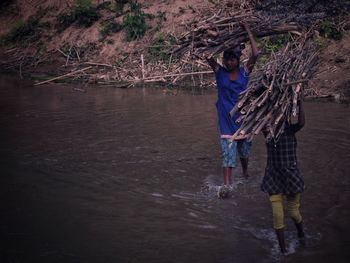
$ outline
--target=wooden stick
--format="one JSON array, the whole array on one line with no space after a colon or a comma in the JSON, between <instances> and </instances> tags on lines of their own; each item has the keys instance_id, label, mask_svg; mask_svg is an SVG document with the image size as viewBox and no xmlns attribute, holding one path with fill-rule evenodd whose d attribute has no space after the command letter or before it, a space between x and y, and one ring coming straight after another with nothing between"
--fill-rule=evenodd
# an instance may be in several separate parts
<instances>
[{"instance_id":1,"label":"wooden stick","mask_svg":"<svg viewBox=\"0 0 350 263\"><path fill-rule=\"evenodd\" d=\"M113 66L109 64L98 63L94 62L84 62L84 64L90 65L101 66L113 68Z\"/></svg>"},{"instance_id":2,"label":"wooden stick","mask_svg":"<svg viewBox=\"0 0 350 263\"><path fill-rule=\"evenodd\" d=\"M67 56L66 62L65 65L67 66L68 63L70 58L72 47L73 46L70 46L69 53Z\"/></svg>"},{"instance_id":3,"label":"wooden stick","mask_svg":"<svg viewBox=\"0 0 350 263\"><path fill-rule=\"evenodd\" d=\"M213 74L213 71L202 71L198 72L190 72L184 73L172 74L162 75L150 77L145 78L144 80L147 80L158 79L171 77L182 76L187 76L203 74Z\"/></svg>"},{"instance_id":4,"label":"wooden stick","mask_svg":"<svg viewBox=\"0 0 350 263\"><path fill-rule=\"evenodd\" d=\"M145 78L144 62L144 57L142 53L141 56L141 66L142 76L142 80L146 79Z\"/></svg>"},{"instance_id":5,"label":"wooden stick","mask_svg":"<svg viewBox=\"0 0 350 263\"><path fill-rule=\"evenodd\" d=\"M86 71L87 70L93 68L90 66L88 67L87 67L83 69L78 70L65 74L61 76L56 77L48 80L44 81L34 84L34 86L40 85L51 82L55 80L62 79L66 77L71 76L77 73Z\"/></svg>"}]
</instances>

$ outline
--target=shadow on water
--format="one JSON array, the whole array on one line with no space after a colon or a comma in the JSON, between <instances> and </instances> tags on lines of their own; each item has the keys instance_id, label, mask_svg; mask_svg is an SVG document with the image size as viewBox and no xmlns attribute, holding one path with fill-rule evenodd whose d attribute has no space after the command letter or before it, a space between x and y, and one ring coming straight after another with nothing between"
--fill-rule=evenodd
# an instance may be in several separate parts
<instances>
[{"instance_id":1,"label":"shadow on water","mask_svg":"<svg viewBox=\"0 0 350 263\"><path fill-rule=\"evenodd\" d=\"M306 227L307 247L299 247L292 223L286 218L286 232L290 255L281 257L271 226L272 222L268 198L259 190L266 159L263 138L258 137L253 146L250 161L250 178L244 179L239 168L235 170L232 197L224 200L217 198L217 190L221 183L220 154L216 127L215 96L214 92L182 91L171 92L167 89L118 89L99 87L86 87L84 92L77 92L72 86L54 85L39 87L4 76L0 80L1 192L1 262L233 262L330 262L349 262L349 184L350 110L348 105L329 103L307 103L307 126L299 135L299 163L307 185L302 202L302 211Z\"/></svg>"}]
</instances>

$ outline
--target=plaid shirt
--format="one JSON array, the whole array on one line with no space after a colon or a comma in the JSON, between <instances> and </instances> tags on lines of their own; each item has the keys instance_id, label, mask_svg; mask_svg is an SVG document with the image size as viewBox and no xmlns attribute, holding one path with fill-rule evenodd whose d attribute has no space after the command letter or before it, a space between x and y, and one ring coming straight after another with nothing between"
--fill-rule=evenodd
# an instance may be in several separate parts
<instances>
[{"instance_id":1,"label":"plaid shirt","mask_svg":"<svg viewBox=\"0 0 350 263\"><path fill-rule=\"evenodd\" d=\"M286 167L293 166L297 165L297 161L296 152L297 142L294 131L298 127L292 126L285 131L280 137L277 142L273 139L266 143L268 156L267 159L267 166L272 167Z\"/></svg>"},{"instance_id":2,"label":"plaid shirt","mask_svg":"<svg viewBox=\"0 0 350 263\"><path fill-rule=\"evenodd\" d=\"M271 194L293 194L302 192L304 189L304 182L298 170L296 153L297 141L295 135L295 133L302 128L297 124L289 126L280 137L278 141L271 140L266 143L268 156L267 161L267 165L265 170L265 174L261 186L262 191Z\"/></svg>"}]
</instances>

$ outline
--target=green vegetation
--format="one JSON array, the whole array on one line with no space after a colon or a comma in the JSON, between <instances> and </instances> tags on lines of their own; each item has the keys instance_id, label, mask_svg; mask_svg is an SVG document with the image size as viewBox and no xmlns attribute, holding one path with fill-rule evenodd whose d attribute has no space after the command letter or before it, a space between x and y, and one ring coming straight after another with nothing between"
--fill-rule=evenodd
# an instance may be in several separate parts
<instances>
[{"instance_id":1,"label":"green vegetation","mask_svg":"<svg viewBox=\"0 0 350 263\"><path fill-rule=\"evenodd\" d=\"M153 40L148 48L148 53L152 59L166 61L170 59L172 47L175 43L175 38L171 35L166 35L160 32L157 32L154 37Z\"/></svg>"},{"instance_id":2,"label":"green vegetation","mask_svg":"<svg viewBox=\"0 0 350 263\"><path fill-rule=\"evenodd\" d=\"M131 12L123 17L123 28L125 32L125 37L127 41L130 41L142 38L144 35L147 29L147 25L145 19L146 14L141 10L141 5L135 2L129 2Z\"/></svg>"},{"instance_id":3,"label":"green vegetation","mask_svg":"<svg viewBox=\"0 0 350 263\"><path fill-rule=\"evenodd\" d=\"M111 2L110 1L107 1L103 2L97 5L96 9L99 10L103 9L107 10L114 11L113 8L113 6Z\"/></svg>"},{"instance_id":4,"label":"green vegetation","mask_svg":"<svg viewBox=\"0 0 350 263\"><path fill-rule=\"evenodd\" d=\"M66 43L64 45L60 46L60 50L64 53L67 54L71 53L71 45L70 45Z\"/></svg>"},{"instance_id":5,"label":"green vegetation","mask_svg":"<svg viewBox=\"0 0 350 263\"><path fill-rule=\"evenodd\" d=\"M35 29L38 25L38 21L35 19L29 18L27 23L25 23L21 20L17 21L14 25L10 31L3 39L7 42L14 42L23 40L29 38L35 34Z\"/></svg>"},{"instance_id":6,"label":"green vegetation","mask_svg":"<svg viewBox=\"0 0 350 263\"><path fill-rule=\"evenodd\" d=\"M269 36L262 38L258 40L258 44L261 50L265 53L270 53L279 51L282 47L286 45L290 38L290 35L288 34L280 34L282 35Z\"/></svg>"},{"instance_id":7,"label":"green vegetation","mask_svg":"<svg viewBox=\"0 0 350 263\"><path fill-rule=\"evenodd\" d=\"M90 27L94 22L98 20L100 16L97 11L97 9L92 6L92 0L75 0L74 9L71 11L67 13L62 14L57 17L57 29L59 32L63 31L72 24L76 22L79 26Z\"/></svg>"},{"instance_id":8,"label":"green vegetation","mask_svg":"<svg viewBox=\"0 0 350 263\"><path fill-rule=\"evenodd\" d=\"M157 22L156 26L151 30L154 32L155 32L159 31L164 21L166 21L166 12L157 11L157 16L152 15L148 14L147 14L149 19L152 19L157 18Z\"/></svg>"},{"instance_id":9,"label":"green vegetation","mask_svg":"<svg viewBox=\"0 0 350 263\"><path fill-rule=\"evenodd\" d=\"M39 8L35 15L28 17L27 21L19 20L15 22L9 32L1 38L1 44L18 44L22 47L27 47L30 43L38 41L41 38L43 31L51 28L51 25L49 21L44 22L40 22L43 17L45 16L47 9Z\"/></svg>"},{"instance_id":10,"label":"green vegetation","mask_svg":"<svg viewBox=\"0 0 350 263\"><path fill-rule=\"evenodd\" d=\"M19 42L23 47L28 46L28 44L32 41L37 41L41 36L40 28L46 28L51 26L48 22L41 24L39 23L41 18L40 16L32 16L25 22L21 20L20 20L16 22L8 34L7 34L2 38L2 42L7 44L12 43Z\"/></svg>"},{"instance_id":11,"label":"green vegetation","mask_svg":"<svg viewBox=\"0 0 350 263\"><path fill-rule=\"evenodd\" d=\"M115 11L118 12L123 12L124 6L126 4L130 2L130 0L115 0Z\"/></svg>"},{"instance_id":12,"label":"green vegetation","mask_svg":"<svg viewBox=\"0 0 350 263\"><path fill-rule=\"evenodd\" d=\"M117 14L121 15L123 12L125 4L129 3L131 1L129 0L114 0L113 2L109 1L104 2L100 4L95 8L98 9L103 9L108 10L112 12L116 12Z\"/></svg>"},{"instance_id":13,"label":"green vegetation","mask_svg":"<svg viewBox=\"0 0 350 263\"><path fill-rule=\"evenodd\" d=\"M71 43L65 43L59 47L60 51L61 51L65 54L70 56L71 59L78 59L76 60L84 59L85 56L92 53L92 52L96 51L96 44L94 43L88 43L84 45L75 45Z\"/></svg>"},{"instance_id":14,"label":"green vegetation","mask_svg":"<svg viewBox=\"0 0 350 263\"><path fill-rule=\"evenodd\" d=\"M318 35L314 35L313 38L313 42L317 47L317 48L322 50L322 49L326 48L327 44L327 40L324 38Z\"/></svg>"},{"instance_id":15,"label":"green vegetation","mask_svg":"<svg viewBox=\"0 0 350 263\"><path fill-rule=\"evenodd\" d=\"M326 38L334 39L335 40L339 40L342 38L342 34L340 30L338 30L335 24L336 23L334 23L330 21L324 21L319 25L319 29L320 35Z\"/></svg>"},{"instance_id":16,"label":"green vegetation","mask_svg":"<svg viewBox=\"0 0 350 263\"><path fill-rule=\"evenodd\" d=\"M273 53L277 52L286 46L286 45L290 39L290 35L288 34L280 34L282 35L277 35L264 37L257 40L259 48L260 52L261 50L261 56L260 54L257 63L257 67L259 68L266 64L270 57L271 53Z\"/></svg>"},{"instance_id":17,"label":"green vegetation","mask_svg":"<svg viewBox=\"0 0 350 263\"><path fill-rule=\"evenodd\" d=\"M263 55L259 55L257 62L257 68L262 68L268 61L269 60L269 56L265 54L261 54Z\"/></svg>"},{"instance_id":18,"label":"green vegetation","mask_svg":"<svg viewBox=\"0 0 350 263\"><path fill-rule=\"evenodd\" d=\"M66 13L58 15L56 19L57 20L57 24L56 27L59 33L63 31L77 20L76 19L74 12L69 12L71 13Z\"/></svg>"},{"instance_id":19,"label":"green vegetation","mask_svg":"<svg viewBox=\"0 0 350 263\"><path fill-rule=\"evenodd\" d=\"M114 21L105 21L107 22L102 23L99 32L100 30L100 41L102 41L108 36L112 35L112 33L114 33L119 32L122 28L122 26L116 22Z\"/></svg>"}]
</instances>

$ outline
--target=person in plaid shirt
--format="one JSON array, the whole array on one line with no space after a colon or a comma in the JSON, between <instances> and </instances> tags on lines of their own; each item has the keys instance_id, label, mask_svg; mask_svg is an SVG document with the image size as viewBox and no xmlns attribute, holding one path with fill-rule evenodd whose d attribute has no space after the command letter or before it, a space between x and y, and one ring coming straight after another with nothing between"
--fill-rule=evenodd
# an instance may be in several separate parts
<instances>
[{"instance_id":1,"label":"person in plaid shirt","mask_svg":"<svg viewBox=\"0 0 350 263\"><path fill-rule=\"evenodd\" d=\"M298 102L299 106L298 121L296 124L286 123L284 131L278 139L279 140L272 139L266 142L267 152L267 164L261 186L261 190L269 194L269 198L271 202L273 215L273 224L279 244L282 254L287 252L285 244L284 233L283 197L285 196L287 200L288 213L296 225L298 236L301 240L304 238L303 223L302 217L299 210L300 204L300 195L304 189L304 182L299 172L296 153L297 142L295 134L305 125L305 118L303 106L303 96L301 92ZM266 132L263 133L266 137Z\"/></svg>"}]
</instances>

